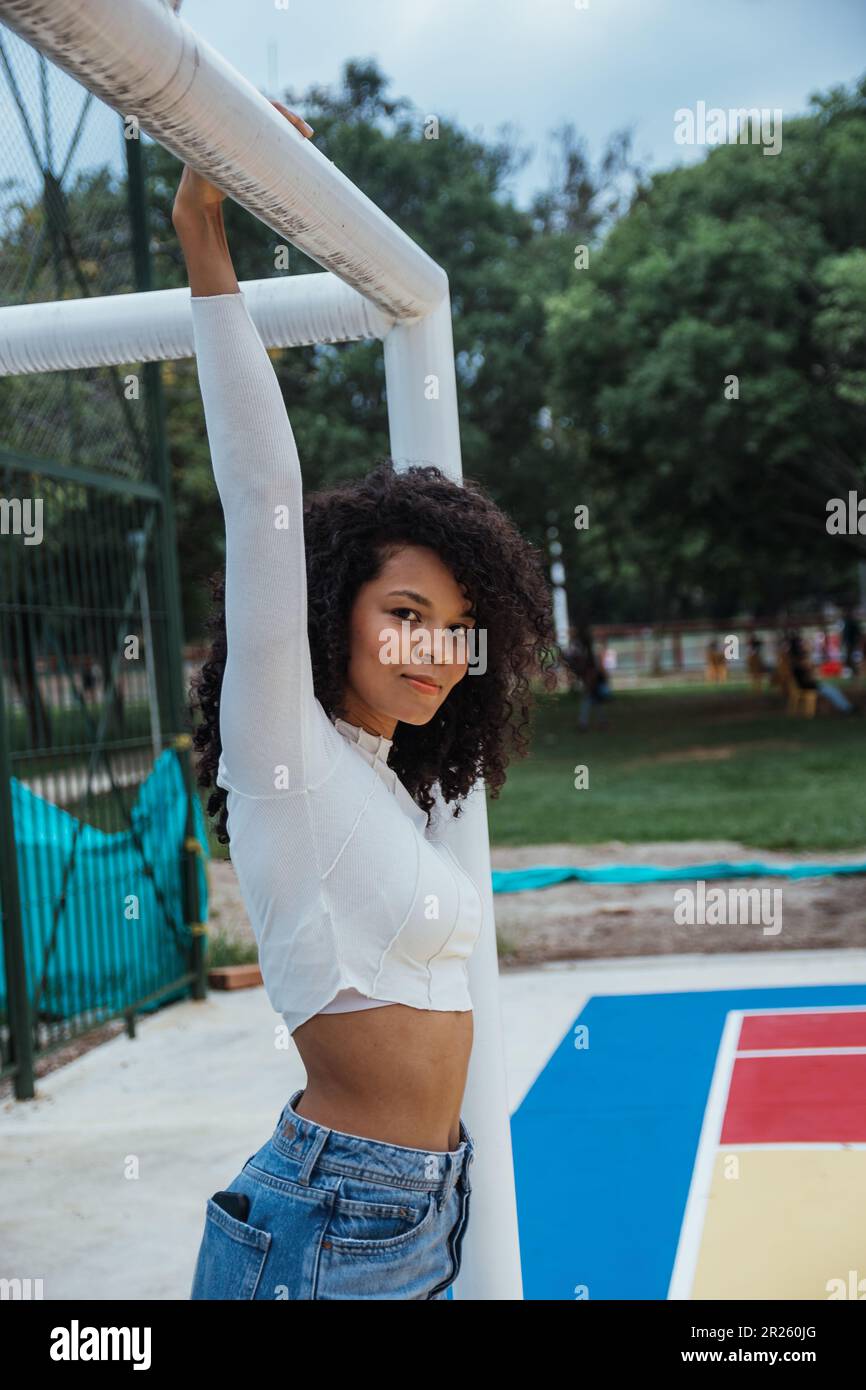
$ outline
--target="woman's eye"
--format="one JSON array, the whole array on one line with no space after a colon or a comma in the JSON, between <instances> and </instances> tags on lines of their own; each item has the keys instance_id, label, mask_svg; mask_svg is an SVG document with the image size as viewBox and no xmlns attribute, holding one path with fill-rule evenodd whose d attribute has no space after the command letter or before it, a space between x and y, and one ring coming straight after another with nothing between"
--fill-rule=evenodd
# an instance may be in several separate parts
<instances>
[{"instance_id":1,"label":"woman's eye","mask_svg":"<svg viewBox=\"0 0 866 1390\"><path fill-rule=\"evenodd\" d=\"M417 621L421 621L420 616L415 610L405 608L390 610L390 614L394 616L400 616L404 614L408 614ZM446 630L470 632L472 629L468 624L457 624L452 626Z\"/></svg>"}]
</instances>

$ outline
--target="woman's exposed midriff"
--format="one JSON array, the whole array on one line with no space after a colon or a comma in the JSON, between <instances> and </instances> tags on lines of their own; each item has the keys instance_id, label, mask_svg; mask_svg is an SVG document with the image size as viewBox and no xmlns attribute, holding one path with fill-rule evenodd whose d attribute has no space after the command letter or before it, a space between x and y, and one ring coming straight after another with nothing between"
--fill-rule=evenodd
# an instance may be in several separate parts
<instances>
[{"instance_id":1,"label":"woman's exposed midriff","mask_svg":"<svg viewBox=\"0 0 866 1390\"><path fill-rule=\"evenodd\" d=\"M459 1146L459 1123L473 1039L473 1011L425 1010L399 1004L337 1014L317 1014L292 1033L307 1073L307 1085L295 1108L300 1115L330 1128L375 1140L437 1152L453 1151Z\"/></svg>"}]
</instances>

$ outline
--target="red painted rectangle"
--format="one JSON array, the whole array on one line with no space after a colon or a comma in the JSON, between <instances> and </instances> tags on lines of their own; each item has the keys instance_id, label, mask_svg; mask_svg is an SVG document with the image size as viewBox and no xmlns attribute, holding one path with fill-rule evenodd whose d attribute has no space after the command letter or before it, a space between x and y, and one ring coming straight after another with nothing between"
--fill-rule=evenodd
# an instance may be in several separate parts
<instances>
[{"instance_id":1,"label":"red painted rectangle","mask_svg":"<svg viewBox=\"0 0 866 1390\"><path fill-rule=\"evenodd\" d=\"M738 1044L738 1051L776 1048L815 1047L866 1046L866 1010L846 1010L773 1015L765 1014L743 1017Z\"/></svg>"},{"instance_id":2,"label":"red painted rectangle","mask_svg":"<svg viewBox=\"0 0 866 1390\"><path fill-rule=\"evenodd\" d=\"M752 1058L738 1058L734 1064L720 1140L722 1144L753 1143L866 1142L866 1054L847 1055Z\"/></svg>"}]
</instances>

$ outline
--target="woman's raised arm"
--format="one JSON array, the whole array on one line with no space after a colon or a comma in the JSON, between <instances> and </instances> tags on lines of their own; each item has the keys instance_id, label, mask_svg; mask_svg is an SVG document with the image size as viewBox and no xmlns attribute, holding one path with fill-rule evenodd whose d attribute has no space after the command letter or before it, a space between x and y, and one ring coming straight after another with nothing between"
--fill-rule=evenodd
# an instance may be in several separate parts
<instances>
[{"instance_id":1,"label":"woman's raised arm","mask_svg":"<svg viewBox=\"0 0 866 1390\"><path fill-rule=\"evenodd\" d=\"M197 364L213 470L224 513L226 533L225 597L227 656L220 697L220 727L223 752L220 783L249 796L262 797L300 791L327 775L337 740L327 738L327 717L315 699L307 629L307 603L301 470L294 438L274 369L236 280L222 222L221 193L186 169L172 216L188 266Z\"/></svg>"}]
</instances>

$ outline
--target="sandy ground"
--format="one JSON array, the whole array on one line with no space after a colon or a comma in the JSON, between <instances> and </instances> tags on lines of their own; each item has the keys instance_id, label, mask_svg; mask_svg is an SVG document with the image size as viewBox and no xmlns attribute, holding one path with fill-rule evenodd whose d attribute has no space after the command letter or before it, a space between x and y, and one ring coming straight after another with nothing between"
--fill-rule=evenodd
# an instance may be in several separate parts
<instances>
[{"instance_id":1,"label":"sandy ground","mask_svg":"<svg viewBox=\"0 0 866 1390\"><path fill-rule=\"evenodd\" d=\"M779 890L781 897L764 899L768 908L777 902L781 911L774 914L779 932L766 931L768 912L763 923L681 926L675 920L675 892L689 883L665 882L650 885L566 884L535 891L493 895L502 966L557 960L669 954L861 947L866 943L866 878L858 876L801 879L753 878L708 881L707 887ZM730 841L627 845L612 843L588 847L560 844L492 851L493 868L508 869L542 865L588 867L613 864L682 866L716 861L763 862L770 865L866 862L866 848L856 852L806 854L758 850Z\"/></svg>"},{"instance_id":2,"label":"sandy ground","mask_svg":"<svg viewBox=\"0 0 866 1390\"><path fill-rule=\"evenodd\" d=\"M769 910L761 923L679 926L674 919L676 890L689 884L671 882L648 885L623 885L568 883L535 891L493 895L502 969L551 961L651 955L856 947L866 946L866 881L863 876L824 877L798 880L771 878L714 881L706 887L778 889L782 898L764 900L781 930L768 932ZM650 864L679 866L717 861L761 861L769 864L866 862L866 849L836 853L793 853L758 850L730 841L688 842L629 845L614 842L586 847L561 843L491 851L493 869L504 870L544 865L589 867L616 864ZM213 860L208 867L211 889L210 924L213 931L254 943L231 863Z\"/></svg>"}]
</instances>

